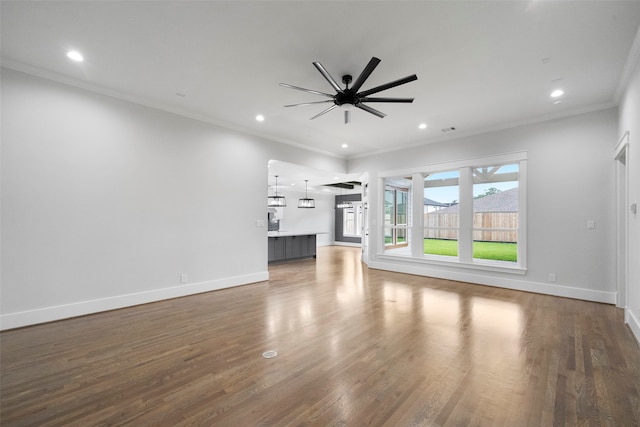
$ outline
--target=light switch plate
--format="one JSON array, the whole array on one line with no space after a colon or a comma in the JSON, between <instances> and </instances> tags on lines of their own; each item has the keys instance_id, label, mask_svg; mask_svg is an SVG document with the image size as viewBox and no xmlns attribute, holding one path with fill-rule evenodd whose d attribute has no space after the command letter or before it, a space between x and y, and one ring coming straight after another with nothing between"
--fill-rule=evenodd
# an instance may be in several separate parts
<instances>
[{"instance_id":1,"label":"light switch plate","mask_svg":"<svg viewBox=\"0 0 640 427\"><path fill-rule=\"evenodd\" d=\"M595 222L594 220L591 220L587 221L587 229L595 229Z\"/></svg>"},{"instance_id":2,"label":"light switch plate","mask_svg":"<svg viewBox=\"0 0 640 427\"><path fill-rule=\"evenodd\" d=\"M257 221L256 219L256 227L264 227L264 220L262 220L258 219Z\"/></svg>"}]
</instances>

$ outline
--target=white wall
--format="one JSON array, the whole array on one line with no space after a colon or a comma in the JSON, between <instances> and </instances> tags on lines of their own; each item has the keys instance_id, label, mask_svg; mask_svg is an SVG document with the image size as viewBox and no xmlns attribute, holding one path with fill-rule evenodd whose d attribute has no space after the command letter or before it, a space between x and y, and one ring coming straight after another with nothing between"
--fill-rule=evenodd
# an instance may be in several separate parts
<instances>
[{"instance_id":1,"label":"white wall","mask_svg":"<svg viewBox=\"0 0 640 427\"><path fill-rule=\"evenodd\" d=\"M265 220L267 187L267 161L273 158L327 171L370 173L370 195L374 195L379 171L527 150L529 175L528 272L524 277L485 272L467 273L455 268L421 268L420 273L614 303L615 299L615 211L612 149L622 131L630 130L630 199L640 201L640 149L638 143L640 108L640 72L637 65L621 105L619 130L617 111L612 109L349 161L349 171L340 159L281 144L3 68L1 73L2 145L0 328L4 329L266 279L268 275L266 227L256 227L256 220ZM639 228L637 216L630 223L630 303L637 323L640 304ZM285 219L291 221L303 214L295 208ZM545 281L549 272L558 274L555 285ZM596 230L586 230L586 220L596 220ZM181 272L190 275L188 284L179 284ZM378 201L370 197L371 213ZM370 261L376 262L376 252L369 252ZM399 269L406 267L398 263L389 267Z\"/></svg>"},{"instance_id":2,"label":"white wall","mask_svg":"<svg viewBox=\"0 0 640 427\"><path fill-rule=\"evenodd\" d=\"M391 261L377 257L376 240L381 241L381 229L372 225L370 229L370 266L472 282L611 303L615 303L616 290L615 277L615 212L613 147L617 138L617 112L615 108L561 119L427 145L416 148L349 160L349 171L368 172L370 177L370 220L375 218L375 210L380 208L377 177L380 172L424 165L524 151L528 152L528 215L527 272L524 276L431 265L413 262ZM586 224L588 220L595 220L597 228L588 231ZM557 274L557 283L547 282L549 273Z\"/></svg>"},{"instance_id":3,"label":"white wall","mask_svg":"<svg viewBox=\"0 0 640 427\"><path fill-rule=\"evenodd\" d=\"M629 185L628 190L629 202L635 202L640 204L640 61L637 61L620 105L620 118L619 137L627 131L629 132L629 145L627 153L627 165L629 176ZM640 213L634 215L629 213L628 220L628 236L629 240L628 247L629 251L628 256L629 263L628 272L629 291L626 318L636 337L640 342Z\"/></svg>"},{"instance_id":4,"label":"white wall","mask_svg":"<svg viewBox=\"0 0 640 427\"><path fill-rule=\"evenodd\" d=\"M298 199L305 197L305 192L293 191L281 187L278 193L286 197L287 201L287 206L283 208L276 208L277 212L275 217L280 220L280 230L290 232L313 233L318 233L316 242L318 246L325 246L334 244L334 208L335 206L333 194L309 194L309 198L314 198L316 208L312 209L301 209L297 207Z\"/></svg>"},{"instance_id":5,"label":"white wall","mask_svg":"<svg viewBox=\"0 0 640 427\"><path fill-rule=\"evenodd\" d=\"M266 140L4 68L1 73L2 109L2 219L2 230L0 328L10 328L82 314L267 279L267 227L256 227L256 220L266 220L267 163L272 157L322 170L346 171L343 160ZM180 284L181 273L188 273L188 283Z\"/></svg>"}]
</instances>

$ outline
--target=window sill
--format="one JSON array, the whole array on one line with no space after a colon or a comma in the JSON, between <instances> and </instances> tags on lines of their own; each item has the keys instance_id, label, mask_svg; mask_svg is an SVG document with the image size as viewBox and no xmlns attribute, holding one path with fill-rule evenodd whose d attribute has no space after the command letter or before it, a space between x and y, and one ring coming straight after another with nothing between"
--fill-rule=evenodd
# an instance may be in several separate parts
<instances>
[{"instance_id":1,"label":"window sill","mask_svg":"<svg viewBox=\"0 0 640 427\"><path fill-rule=\"evenodd\" d=\"M500 261L476 260L470 263L459 261L458 257L452 257L432 255L426 256L422 258L415 258L407 254L378 254L376 258L384 260L400 260L405 262L409 262L426 265L432 265L463 268L465 269L497 272L524 275L528 270L519 266L515 263Z\"/></svg>"}]
</instances>

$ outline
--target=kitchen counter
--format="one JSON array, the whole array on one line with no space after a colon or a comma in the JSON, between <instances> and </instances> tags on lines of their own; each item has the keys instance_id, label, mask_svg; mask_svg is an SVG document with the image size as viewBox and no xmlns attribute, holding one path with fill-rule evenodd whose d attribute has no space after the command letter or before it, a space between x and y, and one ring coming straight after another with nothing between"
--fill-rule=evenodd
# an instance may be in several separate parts
<instances>
[{"instance_id":1,"label":"kitchen counter","mask_svg":"<svg viewBox=\"0 0 640 427\"><path fill-rule=\"evenodd\" d=\"M316 258L316 235L322 233L312 232L268 231L268 262L274 262L285 261L308 258Z\"/></svg>"},{"instance_id":2,"label":"kitchen counter","mask_svg":"<svg viewBox=\"0 0 640 427\"><path fill-rule=\"evenodd\" d=\"M308 231L310 232L305 231L301 232L297 231L288 231L283 230L279 231L268 231L268 237L275 237L298 236L312 235L323 234L328 234L328 232L322 232Z\"/></svg>"}]
</instances>

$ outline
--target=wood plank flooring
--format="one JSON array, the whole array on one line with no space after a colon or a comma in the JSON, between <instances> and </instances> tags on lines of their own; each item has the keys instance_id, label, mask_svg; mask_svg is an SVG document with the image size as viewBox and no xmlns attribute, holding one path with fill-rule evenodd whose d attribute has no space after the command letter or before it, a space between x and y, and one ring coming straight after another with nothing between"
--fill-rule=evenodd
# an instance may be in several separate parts
<instances>
[{"instance_id":1,"label":"wood plank flooring","mask_svg":"<svg viewBox=\"0 0 640 427\"><path fill-rule=\"evenodd\" d=\"M1 380L0 423L4 426L94 426L101 425L164 426L284 426L293 425L338 426L386 425L391 426L636 426L640 424L640 350L620 313L614 306L368 269L360 263L358 248L320 247L317 259L270 266L270 281L0 333ZM277 358L265 359L261 354L270 349L278 352Z\"/></svg>"}]
</instances>

